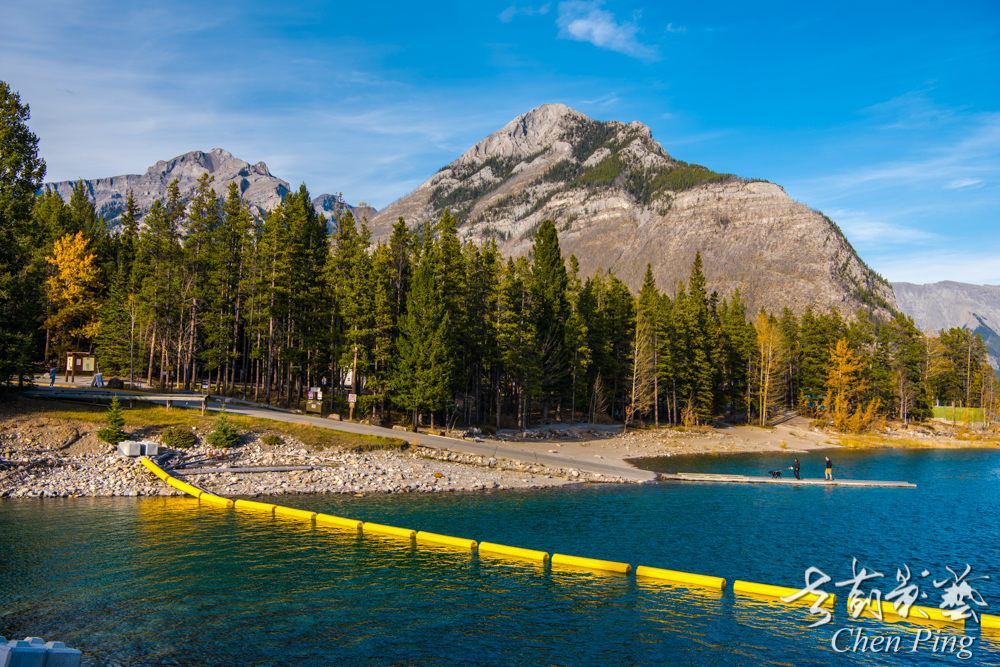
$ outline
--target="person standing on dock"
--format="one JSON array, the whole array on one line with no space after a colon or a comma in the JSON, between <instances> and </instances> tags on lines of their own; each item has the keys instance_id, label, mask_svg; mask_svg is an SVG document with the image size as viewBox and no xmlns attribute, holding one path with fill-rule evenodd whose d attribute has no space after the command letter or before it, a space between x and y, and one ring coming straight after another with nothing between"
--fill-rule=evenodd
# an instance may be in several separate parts
<instances>
[{"instance_id":1,"label":"person standing on dock","mask_svg":"<svg viewBox=\"0 0 1000 667\"><path fill-rule=\"evenodd\" d=\"M801 479L800 476L800 462L796 457L794 460L793 471L794 475L797 480Z\"/></svg>"},{"instance_id":2,"label":"person standing on dock","mask_svg":"<svg viewBox=\"0 0 1000 667\"><path fill-rule=\"evenodd\" d=\"M826 462L825 479L832 481L832 463L829 457L825 457Z\"/></svg>"}]
</instances>

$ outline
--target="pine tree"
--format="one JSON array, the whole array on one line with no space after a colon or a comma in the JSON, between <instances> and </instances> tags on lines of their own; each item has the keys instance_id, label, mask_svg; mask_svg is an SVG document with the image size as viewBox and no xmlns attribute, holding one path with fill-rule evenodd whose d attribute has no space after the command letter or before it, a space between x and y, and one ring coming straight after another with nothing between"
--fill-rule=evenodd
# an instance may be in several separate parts
<instances>
[{"instance_id":1,"label":"pine tree","mask_svg":"<svg viewBox=\"0 0 1000 667\"><path fill-rule=\"evenodd\" d=\"M240 443L240 437L236 429L229 421L224 406L216 420L213 431L206 436L206 443L214 447L227 448L237 447Z\"/></svg>"},{"instance_id":2,"label":"pine tree","mask_svg":"<svg viewBox=\"0 0 1000 667\"><path fill-rule=\"evenodd\" d=\"M106 418L108 426L104 429L100 429L97 433L98 438L109 444L115 446L120 442L127 439L127 435L123 429L125 421L122 407L117 396L112 399Z\"/></svg>"},{"instance_id":3,"label":"pine tree","mask_svg":"<svg viewBox=\"0 0 1000 667\"><path fill-rule=\"evenodd\" d=\"M653 411L655 425L659 425L659 391L658 381L659 351L660 345L659 338L661 327L659 320L659 312L660 296L657 290L650 263L647 263L647 270L636 303L636 332L633 355L633 382L631 408L633 413L637 410L645 415Z\"/></svg>"},{"instance_id":4,"label":"pine tree","mask_svg":"<svg viewBox=\"0 0 1000 667\"><path fill-rule=\"evenodd\" d=\"M532 264L529 290L531 299L530 316L534 326L536 365L538 371L533 380L537 393L544 397L546 415L550 405L568 389L571 368L570 359L565 343L566 337L566 324L570 311L567 297L568 277L559 245L557 232L553 221L546 219L541 224L537 232L532 250Z\"/></svg>"},{"instance_id":5,"label":"pine tree","mask_svg":"<svg viewBox=\"0 0 1000 667\"><path fill-rule=\"evenodd\" d=\"M31 113L27 104L22 105L18 94L12 91L6 82L0 81L0 160L2 176L0 180L0 384L6 384L16 376L19 384L30 371L35 358L38 333L37 318L41 310L43 273L32 259L35 241L40 235L31 213L35 194L40 187L45 174L45 162L38 155L38 138L26 126Z\"/></svg>"},{"instance_id":6,"label":"pine tree","mask_svg":"<svg viewBox=\"0 0 1000 667\"><path fill-rule=\"evenodd\" d=\"M702 262L700 253L696 253L692 268L687 294L680 308L679 315L679 325L690 367L688 403L701 422L708 422L714 417L716 390L718 351L718 334L717 327L712 317L709 301L705 289L706 280L702 271Z\"/></svg>"},{"instance_id":7,"label":"pine tree","mask_svg":"<svg viewBox=\"0 0 1000 667\"><path fill-rule=\"evenodd\" d=\"M408 297L407 311L401 322L398 346L399 351L392 385L395 402L413 413L413 429L417 424L419 413L431 412L444 408L450 395L449 379L452 373L452 359L448 344L448 330L449 320L435 275L434 259L426 252L421 259L414 276L411 290Z\"/></svg>"}]
</instances>

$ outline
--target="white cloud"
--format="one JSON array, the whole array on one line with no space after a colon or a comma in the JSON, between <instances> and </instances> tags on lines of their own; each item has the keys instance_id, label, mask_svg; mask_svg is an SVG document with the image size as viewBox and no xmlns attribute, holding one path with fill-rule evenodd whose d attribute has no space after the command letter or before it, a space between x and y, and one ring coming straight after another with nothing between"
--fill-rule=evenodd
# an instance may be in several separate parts
<instances>
[{"instance_id":1,"label":"white cloud","mask_svg":"<svg viewBox=\"0 0 1000 667\"><path fill-rule=\"evenodd\" d=\"M883 246L887 244L902 244L933 240L934 235L925 231L875 218L863 211L841 210L832 210L825 213L838 224L851 241L860 245L869 244Z\"/></svg>"},{"instance_id":2,"label":"white cloud","mask_svg":"<svg viewBox=\"0 0 1000 667\"><path fill-rule=\"evenodd\" d=\"M965 188L973 186L978 186L982 184L982 179L964 178L951 181L944 186L947 189L956 189Z\"/></svg>"},{"instance_id":3,"label":"white cloud","mask_svg":"<svg viewBox=\"0 0 1000 667\"><path fill-rule=\"evenodd\" d=\"M512 5L499 14L498 17L503 23L509 23L515 16L520 15L531 16L547 14L551 5L549 2L536 9L532 7L519 7Z\"/></svg>"},{"instance_id":4,"label":"white cloud","mask_svg":"<svg viewBox=\"0 0 1000 667\"><path fill-rule=\"evenodd\" d=\"M638 36L640 29L636 23L630 22L619 23L613 13L600 8L604 0L587 1L579 0L572 0L559 3L557 23L559 30L559 38L591 43L600 48L617 52L646 61L659 60L658 47L640 42Z\"/></svg>"},{"instance_id":5,"label":"white cloud","mask_svg":"<svg viewBox=\"0 0 1000 667\"><path fill-rule=\"evenodd\" d=\"M1000 284L1000 266L994 253L950 252L935 251L895 254L876 259L872 258L868 261L882 275L892 282L907 282L917 284L932 283L947 280L979 285L988 284L995 285Z\"/></svg>"},{"instance_id":6,"label":"white cloud","mask_svg":"<svg viewBox=\"0 0 1000 667\"><path fill-rule=\"evenodd\" d=\"M668 24L665 30L669 33L685 33L687 30L686 26L678 26L674 27L672 23L668 23Z\"/></svg>"},{"instance_id":7,"label":"white cloud","mask_svg":"<svg viewBox=\"0 0 1000 667\"><path fill-rule=\"evenodd\" d=\"M587 100L581 101L581 104L590 105L608 106L621 100L620 99L615 92L611 93L593 100Z\"/></svg>"}]
</instances>

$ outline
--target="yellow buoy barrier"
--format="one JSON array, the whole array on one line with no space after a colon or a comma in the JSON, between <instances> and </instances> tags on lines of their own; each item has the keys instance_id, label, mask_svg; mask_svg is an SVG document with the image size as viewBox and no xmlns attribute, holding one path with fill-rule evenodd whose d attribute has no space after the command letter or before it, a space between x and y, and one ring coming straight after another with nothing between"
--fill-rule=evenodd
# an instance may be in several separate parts
<instances>
[{"instance_id":1,"label":"yellow buoy barrier","mask_svg":"<svg viewBox=\"0 0 1000 667\"><path fill-rule=\"evenodd\" d=\"M559 554L554 554L551 558L551 563L553 566L560 565L566 565L594 570L606 571L626 575L630 574L632 565L625 563L578 557Z\"/></svg>"},{"instance_id":2,"label":"yellow buoy barrier","mask_svg":"<svg viewBox=\"0 0 1000 667\"><path fill-rule=\"evenodd\" d=\"M274 511L274 515L281 515L312 521L317 514L318 513L286 507L276 505Z\"/></svg>"},{"instance_id":3,"label":"yellow buoy barrier","mask_svg":"<svg viewBox=\"0 0 1000 667\"><path fill-rule=\"evenodd\" d=\"M202 493L199 499L202 502L228 507L232 507L235 503L230 499L207 493Z\"/></svg>"},{"instance_id":4,"label":"yellow buoy barrier","mask_svg":"<svg viewBox=\"0 0 1000 667\"><path fill-rule=\"evenodd\" d=\"M694 574L664 569L642 566L636 567L636 576L656 579L684 585L721 590L725 589L726 583L725 578Z\"/></svg>"},{"instance_id":5,"label":"yellow buoy barrier","mask_svg":"<svg viewBox=\"0 0 1000 667\"><path fill-rule=\"evenodd\" d=\"M149 459L144 456L140 461L142 465L143 465L152 472L159 478L165 482L170 476L158 466Z\"/></svg>"},{"instance_id":6,"label":"yellow buoy barrier","mask_svg":"<svg viewBox=\"0 0 1000 667\"><path fill-rule=\"evenodd\" d=\"M737 580L733 585L733 591L737 594L746 594L774 598L781 603L779 598L792 596L798 593L802 589L775 586L741 581ZM819 596L813 593L808 593L795 601L785 604L812 604ZM833 608L836 601L836 594L828 594L827 599L823 601L821 606Z\"/></svg>"},{"instance_id":7,"label":"yellow buoy barrier","mask_svg":"<svg viewBox=\"0 0 1000 667\"><path fill-rule=\"evenodd\" d=\"M910 621L916 623L924 623L929 621L934 623L951 625L964 628L965 624L965 619L961 619L954 620L944 614L944 610L938 608L934 608L912 605L907 612L907 617L903 618L896 610L892 602L881 601L881 606L883 618L890 621L895 620Z\"/></svg>"},{"instance_id":8,"label":"yellow buoy barrier","mask_svg":"<svg viewBox=\"0 0 1000 667\"><path fill-rule=\"evenodd\" d=\"M356 530L361 529L363 522L359 520L349 519L320 513L315 516L315 521L319 524L321 523Z\"/></svg>"},{"instance_id":9,"label":"yellow buoy barrier","mask_svg":"<svg viewBox=\"0 0 1000 667\"><path fill-rule=\"evenodd\" d=\"M981 630L988 630L992 632L1000 632L1000 616L981 614L980 617L980 624Z\"/></svg>"},{"instance_id":10,"label":"yellow buoy barrier","mask_svg":"<svg viewBox=\"0 0 1000 667\"><path fill-rule=\"evenodd\" d=\"M239 499L235 501L234 505L237 510L243 509L252 511L265 512L269 513L273 515L276 506L272 504L258 502Z\"/></svg>"},{"instance_id":11,"label":"yellow buoy barrier","mask_svg":"<svg viewBox=\"0 0 1000 667\"><path fill-rule=\"evenodd\" d=\"M416 535L416 540L457 547L468 550L474 550L477 546L477 541L469 539L452 537L423 531L419 531Z\"/></svg>"},{"instance_id":12,"label":"yellow buoy barrier","mask_svg":"<svg viewBox=\"0 0 1000 667\"><path fill-rule=\"evenodd\" d=\"M407 529L384 525L373 523L364 522L362 528L363 533L374 533L393 536L408 539L412 539L416 536L416 531L411 529Z\"/></svg>"},{"instance_id":13,"label":"yellow buoy barrier","mask_svg":"<svg viewBox=\"0 0 1000 667\"><path fill-rule=\"evenodd\" d=\"M545 552L526 549L486 542L480 542L478 550L480 554L494 554L529 560L545 562L549 561L549 554Z\"/></svg>"},{"instance_id":14,"label":"yellow buoy barrier","mask_svg":"<svg viewBox=\"0 0 1000 667\"><path fill-rule=\"evenodd\" d=\"M187 494L197 498L205 492L189 484L172 477L168 477L165 481L168 484Z\"/></svg>"}]
</instances>

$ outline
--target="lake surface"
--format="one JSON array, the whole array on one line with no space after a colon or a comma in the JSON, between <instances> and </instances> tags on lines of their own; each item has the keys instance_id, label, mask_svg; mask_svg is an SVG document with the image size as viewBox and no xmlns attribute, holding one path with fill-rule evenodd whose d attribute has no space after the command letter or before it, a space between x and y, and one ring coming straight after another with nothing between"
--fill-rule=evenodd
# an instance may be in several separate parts
<instances>
[{"instance_id":1,"label":"lake surface","mask_svg":"<svg viewBox=\"0 0 1000 667\"><path fill-rule=\"evenodd\" d=\"M676 483L641 485L589 485L551 490L353 497L288 496L278 503L370 521L541 550L725 577L730 584L722 595L656 584L646 580L487 559L439 548L210 507L181 498L41 499L0 501L0 636L42 636L84 650L87 665L851 665L1000 664L1000 636L982 635L973 622L964 632L931 627L924 637L941 632L937 654L928 639L911 652L920 625L849 619L842 600L850 588L832 586L851 577L852 558L886 576L868 583L886 594L896 586L896 570L908 565L915 583L929 596L919 603L937 608L943 590L932 585L972 566L968 579L989 606L972 608L1000 616L1000 450L833 450L835 477L913 481L917 489L802 487ZM811 565L834 580L823 588L839 597L833 622L814 629L807 608L775 606L733 597L731 586L736 579L800 588ZM756 475L791 465L792 453L647 459L644 467L663 472L726 472ZM899 653L834 652L830 638L840 629L901 638ZM800 455L804 477L823 477L822 454ZM951 634L972 643L968 660L942 648Z\"/></svg>"}]
</instances>

